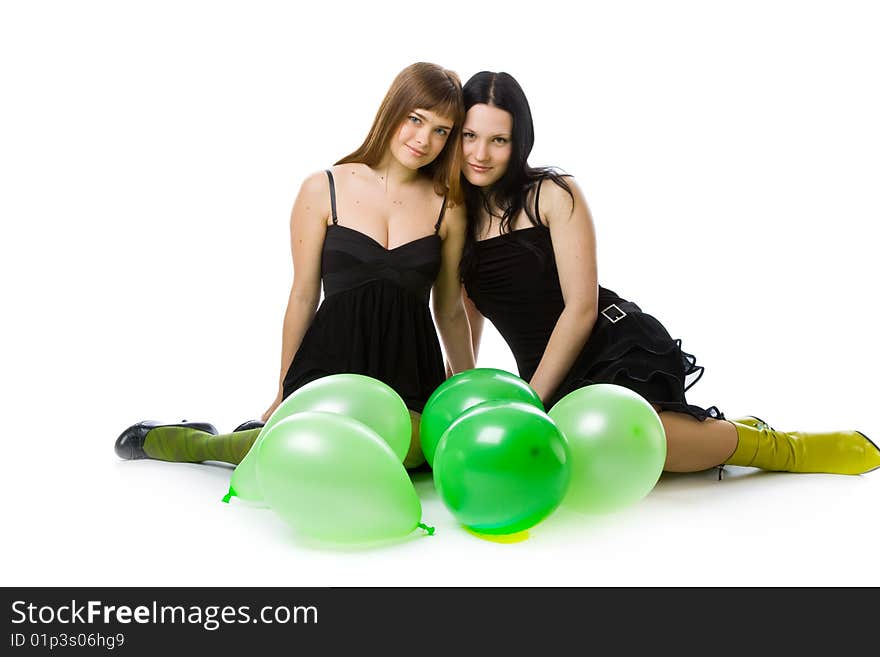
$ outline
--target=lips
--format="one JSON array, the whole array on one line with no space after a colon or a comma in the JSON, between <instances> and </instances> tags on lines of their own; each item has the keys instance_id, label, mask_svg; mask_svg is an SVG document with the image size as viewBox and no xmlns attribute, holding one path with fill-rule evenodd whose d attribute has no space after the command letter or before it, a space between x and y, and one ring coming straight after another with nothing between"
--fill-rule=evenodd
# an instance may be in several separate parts
<instances>
[{"instance_id":1,"label":"lips","mask_svg":"<svg viewBox=\"0 0 880 657\"><path fill-rule=\"evenodd\" d=\"M416 149L415 149L408 145L405 145L408 150L414 155L417 157L424 157L425 153Z\"/></svg>"},{"instance_id":2,"label":"lips","mask_svg":"<svg viewBox=\"0 0 880 657\"><path fill-rule=\"evenodd\" d=\"M478 173L484 173L488 172L491 168L492 167L486 167L478 165L472 163L468 163L468 164L472 169Z\"/></svg>"}]
</instances>

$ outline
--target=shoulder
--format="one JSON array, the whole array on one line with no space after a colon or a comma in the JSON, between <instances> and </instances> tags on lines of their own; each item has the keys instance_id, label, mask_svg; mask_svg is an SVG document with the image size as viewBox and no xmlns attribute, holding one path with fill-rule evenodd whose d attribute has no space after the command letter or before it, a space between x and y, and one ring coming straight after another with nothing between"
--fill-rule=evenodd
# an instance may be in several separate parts
<instances>
[{"instance_id":1,"label":"shoulder","mask_svg":"<svg viewBox=\"0 0 880 657\"><path fill-rule=\"evenodd\" d=\"M449 235L464 235L466 228L467 221L466 214L466 209L463 203L456 204L447 200L443 211L439 233L442 239L446 239ZM441 196L440 204L444 203Z\"/></svg>"},{"instance_id":2,"label":"shoulder","mask_svg":"<svg viewBox=\"0 0 880 657\"><path fill-rule=\"evenodd\" d=\"M334 177L338 178L343 175L360 179L361 178L365 178L371 173L371 169L366 165L362 163L345 163L333 165L330 169Z\"/></svg>"},{"instance_id":3,"label":"shoulder","mask_svg":"<svg viewBox=\"0 0 880 657\"><path fill-rule=\"evenodd\" d=\"M450 201L447 201L444 209L444 213L442 218L444 222L448 222L452 224L464 226L466 223L466 209L463 203L456 204Z\"/></svg>"},{"instance_id":4,"label":"shoulder","mask_svg":"<svg viewBox=\"0 0 880 657\"><path fill-rule=\"evenodd\" d=\"M540 191L538 202L539 206L539 213L545 222L551 222L554 218L562 216L566 218L570 217L577 208L585 205L584 197L580 187L574 177L568 174L559 174L557 179L546 176L539 181Z\"/></svg>"},{"instance_id":5,"label":"shoulder","mask_svg":"<svg viewBox=\"0 0 880 657\"><path fill-rule=\"evenodd\" d=\"M325 194L329 193L329 180L325 170L315 171L304 179L300 187L300 195L306 197L316 197L321 194Z\"/></svg>"},{"instance_id":6,"label":"shoulder","mask_svg":"<svg viewBox=\"0 0 880 657\"><path fill-rule=\"evenodd\" d=\"M554 203L564 199L570 204L572 195L580 190L573 175L560 173L555 179L549 176L544 176L536 183L536 187L540 185L540 202L542 203L546 200Z\"/></svg>"},{"instance_id":7,"label":"shoulder","mask_svg":"<svg viewBox=\"0 0 880 657\"><path fill-rule=\"evenodd\" d=\"M329 180L325 170L314 172L305 178L301 184L290 220L299 224L304 220L326 222L331 212L330 187Z\"/></svg>"}]
</instances>

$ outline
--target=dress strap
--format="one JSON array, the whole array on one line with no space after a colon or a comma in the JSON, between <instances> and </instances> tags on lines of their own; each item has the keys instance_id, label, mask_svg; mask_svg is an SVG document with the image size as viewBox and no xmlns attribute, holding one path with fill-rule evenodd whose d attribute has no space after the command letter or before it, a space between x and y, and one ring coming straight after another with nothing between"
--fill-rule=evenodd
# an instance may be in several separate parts
<instances>
[{"instance_id":1,"label":"dress strap","mask_svg":"<svg viewBox=\"0 0 880 657\"><path fill-rule=\"evenodd\" d=\"M439 229L444 215L447 202L447 198L448 197L444 196L443 201L437 221L435 225L435 233L439 232Z\"/></svg>"},{"instance_id":2,"label":"dress strap","mask_svg":"<svg viewBox=\"0 0 880 657\"><path fill-rule=\"evenodd\" d=\"M539 212L539 201L541 186L545 178L542 176L538 181L536 189L535 198L535 217L539 223L543 225L543 223L541 220Z\"/></svg>"},{"instance_id":3,"label":"dress strap","mask_svg":"<svg viewBox=\"0 0 880 657\"><path fill-rule=\"evenodd\" d=\"M325 170L328 177L330 189L331 209L333 224L337 226L338 222L336 204L335 184L333 176L330 170Z\"/></svg>"}]
</instances>

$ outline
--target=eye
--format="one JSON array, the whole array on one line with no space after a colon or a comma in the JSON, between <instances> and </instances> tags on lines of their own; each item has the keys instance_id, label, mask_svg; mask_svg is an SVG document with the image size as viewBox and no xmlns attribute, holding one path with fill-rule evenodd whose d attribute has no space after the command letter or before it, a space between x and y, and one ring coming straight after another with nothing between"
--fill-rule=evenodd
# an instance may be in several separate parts
<instances>
[{"instance_id":1,"label":"eye","mask_svg":"<svg viewBox=\"0 0 880 657\"><path fill-rule=\"evenodd\" d=\"M410 115L408 118L410 122L414 123L415 124L420 124L422 120L418 117L414 115Z\"/></svg>"},{"instance_id":2,"label":"eye","mask_svg":"<svg viewBox=\"0 0 880 657\"><path fill-rule=\"evenodd\" d=\"M444 136L448 135L448 131L444 128L437 128L435 132L439 135Z\"/></svg>"},{"instance_id":3,"label":"eye","mask_svg":"<svg viewBox=\"0 0 880 657\"><path fill-rule=\"evenodd\" d=\"M498 144L501 145L505 145L509 143L509 139L505 137L497 137L493 140Z\"/></svg>"},{"instance_id":4,"label":"eye","mask_svg":"<svg viewBox=\"0 0 880 657\"><path fill-rule=\"evenodd\" d=\"M475 138L475 136L473 132L468 131L464 131L462 134L463 139L471 139Z\"/></svg>"}]
</instances>

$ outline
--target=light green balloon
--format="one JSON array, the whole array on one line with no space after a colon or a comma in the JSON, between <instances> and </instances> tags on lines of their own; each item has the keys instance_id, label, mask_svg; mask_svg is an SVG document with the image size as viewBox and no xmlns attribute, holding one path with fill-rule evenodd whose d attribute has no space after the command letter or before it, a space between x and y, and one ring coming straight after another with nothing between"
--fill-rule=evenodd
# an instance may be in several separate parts
<instances>
[{"instance_id":1,"label":"light green balloon","mask_svg":"<svg viewBox=\"0 0 880 657\"><path fill-rule=\"evenodd\" d=\"M421 504L411 481L399 458L376 433L362 423L341 415L323 412L302 412L290 416L274 424L265 434L258 447L256 465L259 484L268 505L299 533L317 539L336 542L371 542L404 536L418 527L421 517Z\"/></svg>"},{"instance_id":2,"label":"light green balloon","mask_svg":"<svg viewBox=\"0 0 880 657\"><path fill-rule=\"evenodd\" d=\"M408 410L403 400L390 386L376 379L362 375L346 373L323 377L309 383L293 392L275 410L266 423L253 446L233 472L228 493L224 501L234 496L251 503L260 503L263 498L257 480L255 463L257 446L262 440L267 431L282 420L296 413L307 411L329 412L342 415L361 422L377 433L391 448L402 463L408 452L411 440L412 424Z\"/></svg>"},{"instance_id":3,"label":"light green balloon","mask_svg":"<svg viewBox=\"0 0 880 657\"><path fill-rule=\"evenodd\" d=\"M292 414L304 411L318 411L338 414L357 420L370 428L386 441L402 463L409 450L412 432L412 423L406 404L393 388L374 378L357 374L345 373L322 377L299 388L286 398L271 415L263 429L264 432Z\"/></svg>"},{"instance_id":4,"label":"light green balloon","mask_svg":"<svg viewBox=\"0 0 880 657\"><path fill-rule=\"evenodd\" d=\"M579 511L595 513L607 513L638 502L652 490L661 475L666 457L666 435L658 414L643 397L624 387L611 384L597 384L577 389L565 396L550 409L549 414L567 439L571 454L571 482L562 506Z\"/></svg>"},{"instance_id":5,"label":"light green balloon","mask_svg":"<svg viewBox=\"0 0 880 657\"><path fill-rule=\"evenodd\" d=\"M242 500L255 505L263 506L263 495L259 487L256 472L256 449L265 434L265 430L261 430L256 440L241 462L237 465L232 474L228 492L222 501L227 502L233 497L237 497Z\"/></svg>"}]
</instances>

